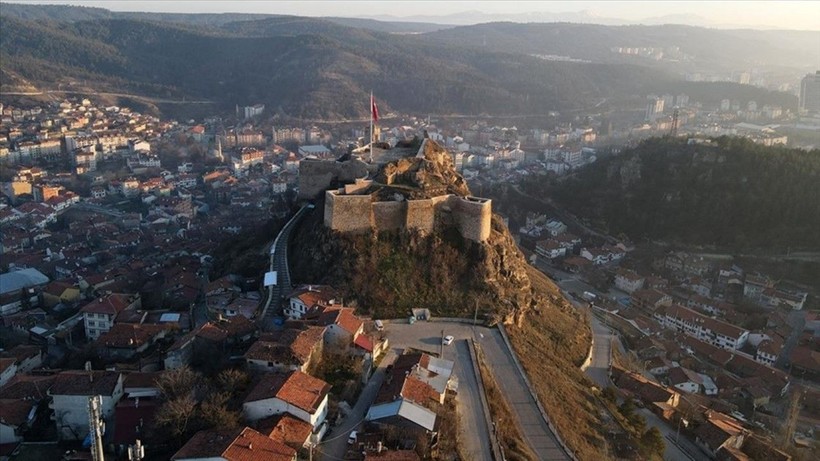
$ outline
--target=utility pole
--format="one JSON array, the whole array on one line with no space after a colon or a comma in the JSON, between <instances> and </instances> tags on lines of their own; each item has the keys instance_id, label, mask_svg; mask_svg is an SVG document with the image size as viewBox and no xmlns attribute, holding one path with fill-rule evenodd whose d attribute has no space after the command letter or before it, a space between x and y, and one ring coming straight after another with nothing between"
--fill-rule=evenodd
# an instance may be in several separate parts
<instances>
[{"instance_id":1,"label":"utility pole","mask_svg":"<svg viewBox=\"0 0 820 461\"><path fill-rule=\"evenodd\" d=\"M102 398L98 395L88 397L89 428L91 439L91 452L93 461L104 461L104 457L102 439L102 432L104 429L104 421L102 420L101 413Z\"/></svg>"},{"instance_id":2,"label":"utility pole","mask_svg":"<svg viewBox=\"0 0 820 461\"><path fill-rule=\"evenodd\" d=\"M444 334L445 332L442 328L441 333L441 340L439 345L440 347L440 352L439 357L442 358L443 358L443 354L444 338L445 335Z\"/></svg>"},{"instance_id":3,"label":"utility pole","mask_svg":"<svg viewBox=\"0 0 820 461\"><path fill-rule=\"evenodd\" d=\"M478 307L478 303L476 300L475 305L475 309L473 325L474 327L477 323Z\"/></svg>"}]
</instances>

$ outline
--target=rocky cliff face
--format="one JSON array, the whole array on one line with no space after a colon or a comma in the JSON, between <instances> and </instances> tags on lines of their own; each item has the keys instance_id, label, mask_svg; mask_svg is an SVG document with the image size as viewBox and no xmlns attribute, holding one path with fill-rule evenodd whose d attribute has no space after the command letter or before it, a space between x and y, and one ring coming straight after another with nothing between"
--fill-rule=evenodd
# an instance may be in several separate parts
<instances>
[{"instance_id":1,"label":"rocky cliff face","mask_svg":"<svg viewBox=\"0 0 820 461\"><path fill-rule=\"evenodd\" d=\"M290 251L293 278L296 283L328 283L343 291L345 303L355 303L363 310L379 317L404 317L415 307L429 308L437 316L471 316L476 310L496 321L516 324L527 311L538 303L526 271L527 263L501 220L493 216L491 237L485 242L479 243L462 238L455 228L436 225L436 231L428 235L406 230L358 235L345 235L327 229L322 222L323 204L319 203L311 215L307 216L295 234ZM387 185L392 195L398 191L409 198L422 198L442 194L471 195L466 183L455 170L449 156L434 142L425 143L423 156L404 158L383 166L376 179L376 183Z\"/></svg>"}]
</instances>

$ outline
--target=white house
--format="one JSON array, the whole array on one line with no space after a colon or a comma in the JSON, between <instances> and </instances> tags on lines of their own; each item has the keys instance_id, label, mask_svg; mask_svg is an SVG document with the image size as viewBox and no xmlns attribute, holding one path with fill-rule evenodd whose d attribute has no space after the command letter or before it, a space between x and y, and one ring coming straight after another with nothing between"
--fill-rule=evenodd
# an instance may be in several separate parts
<instances>
[{"instance_id":1,"label":"white house","mask_svg":"<svg viewBox=\"0 0 820 461\"><path fill-rule=\"evenodd\" d=\"M284 315L289 318L295 320L304 318L308 311L315 306L331 306L336 304L336 296L332 287L325 285L302 285L287 296L289 300L288 304L284 309Z\"/></svg>"},{"instance_id":2,"label":"white house","mask_svg":"<svg viewBox=\"0 0 820 461\"><path fill-rule=\"evenodd\" d=\"M760 363L773 367L782 349L782 344L780 341L767 340L760 342L755 356L755 360Z\"/></svg>"},{"instance_id":3,"label":"white house","mask_svg":"<svg viewBox=\"0 0 820 461\"><path fill-rule=\"evenodd\" d=\"M299 371L294 371L286 374L272 373L264 375L246 398L243 404L243 417L249 421L256 421L274 415L288 413L295 417L312 425L314 429L324 422L328 409L328 394L331 386L325 382Z\"/></svg>"},{"instance_id":4,"label":"white house","mask_svg":"<svg viewBox=\"0 0 820 461\"><path fill-rule=\"evenodd\" d=\"M537 255L549 259L553 259L565 256L567 249L555 240L551 239L537 241L535 250Z\"/></svg>"},{"instance_id":5,"label":"white house","mask_svg":"<svg viewBox=\"0 0 820 461\"><path fill-rule=\"evenodd\" d=\"M669 383L677 389L689 393L697 393L701 390L702 381L701 377L695 372L686 368L680 367L670 368L668 375Z\"/></svg>"},{"instance_id":6,"label":"white house","mask_svg":"<svg viewBox=\"0 0 820 461\"><path fill-rule=\"evenodd\" d=\"M81 440L89 433L88 402L88 397L96 395L102 396L101 412L103 419L109 423L113 422L114 411L117 404L123 395L123 377L119 372L107 371L80 371L72 370L59 373L48 393L53 398L49 407L55 411L53 417L61 440Z\"/></svg>"},{"instance_id":7,"label":"white house","mask_svg":"<svg viewBox=\"0 0 820 461\"><path fill-rule=\"evenodd\" d=\"M633 292L643 288L645 280L645 278L630 270L624 269L619 269L616 274L614 280L616 288L631 294Z\"/></svg>"},{"instance_id":8,"label":"white house","mask_svg":"<svg viewBox=\"0 0 820 461\"><path fill-rule=\"evenodd\" d=\"M115 320L120 313L127 309L137 309L141 307L141 300L139 295L115 294L109 294L96 299L83 306L80 310L83 314L86 337L91 341L95 340L101 335L109 331L113 325Z\"/></svg>"},{"instance_id":9,"label":"white house","mask_svg":"<svg viewBox=\"0 0 820 461\"><path fill-rule=\"evenodd\" d=\"M678 305L672 305L665 309L664 314L656 313L656 317L663 323L666 328L671 328L718 347L730 350L736 350L742 348L747 342L749 335L749 331L719 320L708 317Z\"/></svg>"}]
</instances>

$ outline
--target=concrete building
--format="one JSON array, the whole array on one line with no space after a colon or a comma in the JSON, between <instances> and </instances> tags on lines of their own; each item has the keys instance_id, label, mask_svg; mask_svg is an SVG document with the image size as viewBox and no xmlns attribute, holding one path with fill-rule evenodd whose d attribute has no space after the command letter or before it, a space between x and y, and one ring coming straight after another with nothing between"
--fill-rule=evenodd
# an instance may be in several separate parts
<instances>
[{"instance_id":1,"label":"concrete building","mask_svg":"<svg viewBox=\"0 0 820 461\"><path fill-rule=\"evenodd\" d=\"M815 73L806 75L801 81L799 97L799 111L803 113L820 111L820 71L816 71Z\"/></svg>"},{"instance_id":2,"label":"concrete building","mask_svg":"<svg viewBox=\"0 0 820 461\"><path fill-rule=\"evenodd\" d=\"M112 422L116 405L123 396L123 377L121 373L110 371L79 371L73 370L59 373L48 393L53 398L49 407L55 411L53 417L61 440L82 440L89 433L88 402L88 396L100 395L102 399L101 414L108 424Z\"/></svg>"}]
</instances>

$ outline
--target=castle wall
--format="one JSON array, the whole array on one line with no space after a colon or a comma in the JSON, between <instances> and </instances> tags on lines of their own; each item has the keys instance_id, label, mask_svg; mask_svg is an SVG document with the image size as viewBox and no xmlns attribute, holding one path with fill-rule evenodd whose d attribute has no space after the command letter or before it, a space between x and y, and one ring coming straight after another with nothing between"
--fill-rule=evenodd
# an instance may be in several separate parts
<instances>
[{"instance_id":1,"label":"castle wall","mask_svg":"<svg viewBox=\"0 0 820 461\"><path fill-rule=\"evenodd\" d=\"M408 229L414 229L426 234L432 233L435 225L435 209L432 199L423 199L421 200L411 200L407 202L405 227Z\"/></svg>"},{"instance_id":2,"label":"castle wall","mask_svg":"<svg viewBox=\"0 0 820 461\"><path fill-rule=\"evenodd\" d=\"M466 239L483 242L489 238L491 230L492 208L490 199L486 199L474 197L463 197L454 196L450 199L451 207L455 213L457 222L461 235Z\"/></svg>"},{"instance_id":3,"label":"castle wall","mask_svg":"<svg viewBox=\"0 0 820 461\"><path fill-rule=\"evenodd\" d=\"M396 230L401 229L405 226L406 206L406 202L391 201L387 202L373 202L372 207L373 219L374 225L377 231L388 230Z\"/></svg>"},{"instance_id":4,"label":"castle wall","mask_svg":"<svg viewBox=\"0 0 820 461\"><path fill-rule=\"evenodd\" d=\"M299 199L314 199L329 188L335 179L343 183L353 183L356 179L365 178L368 174L368 164L356 159L341 162L329 160L308 159L304 159L299 162Z\"/></svg>"},{"instance_id":5,"label":"castle wall","mask_svg":"<svg viewBox=\"0 0 820 461\"><path fill-rule=\"evenodd\" d=\"M338 191L326 191L325 198L324 223L326 227L342 232L364 233L370 230L373 226L372 199L370 195L339 195Z\"/></svg>"},{"instance_id":6,"label":"castle wall","mask_svg":"<svg viewBox=\"0 0 820 461\"><path fill-rule=\"evenodd\" d=\"M434 231L437 218L443 225L455 225L464 238L472 241L483 242L489 238L491 232L492 204L490 199L444 195L421 200L373 202L371 195L345 195L339 190L326 191L324 222L325 226L341 232L363 233L372 230L379 231L405 229L413 229L428 235Z\"/></svg>"}]
</instances>

